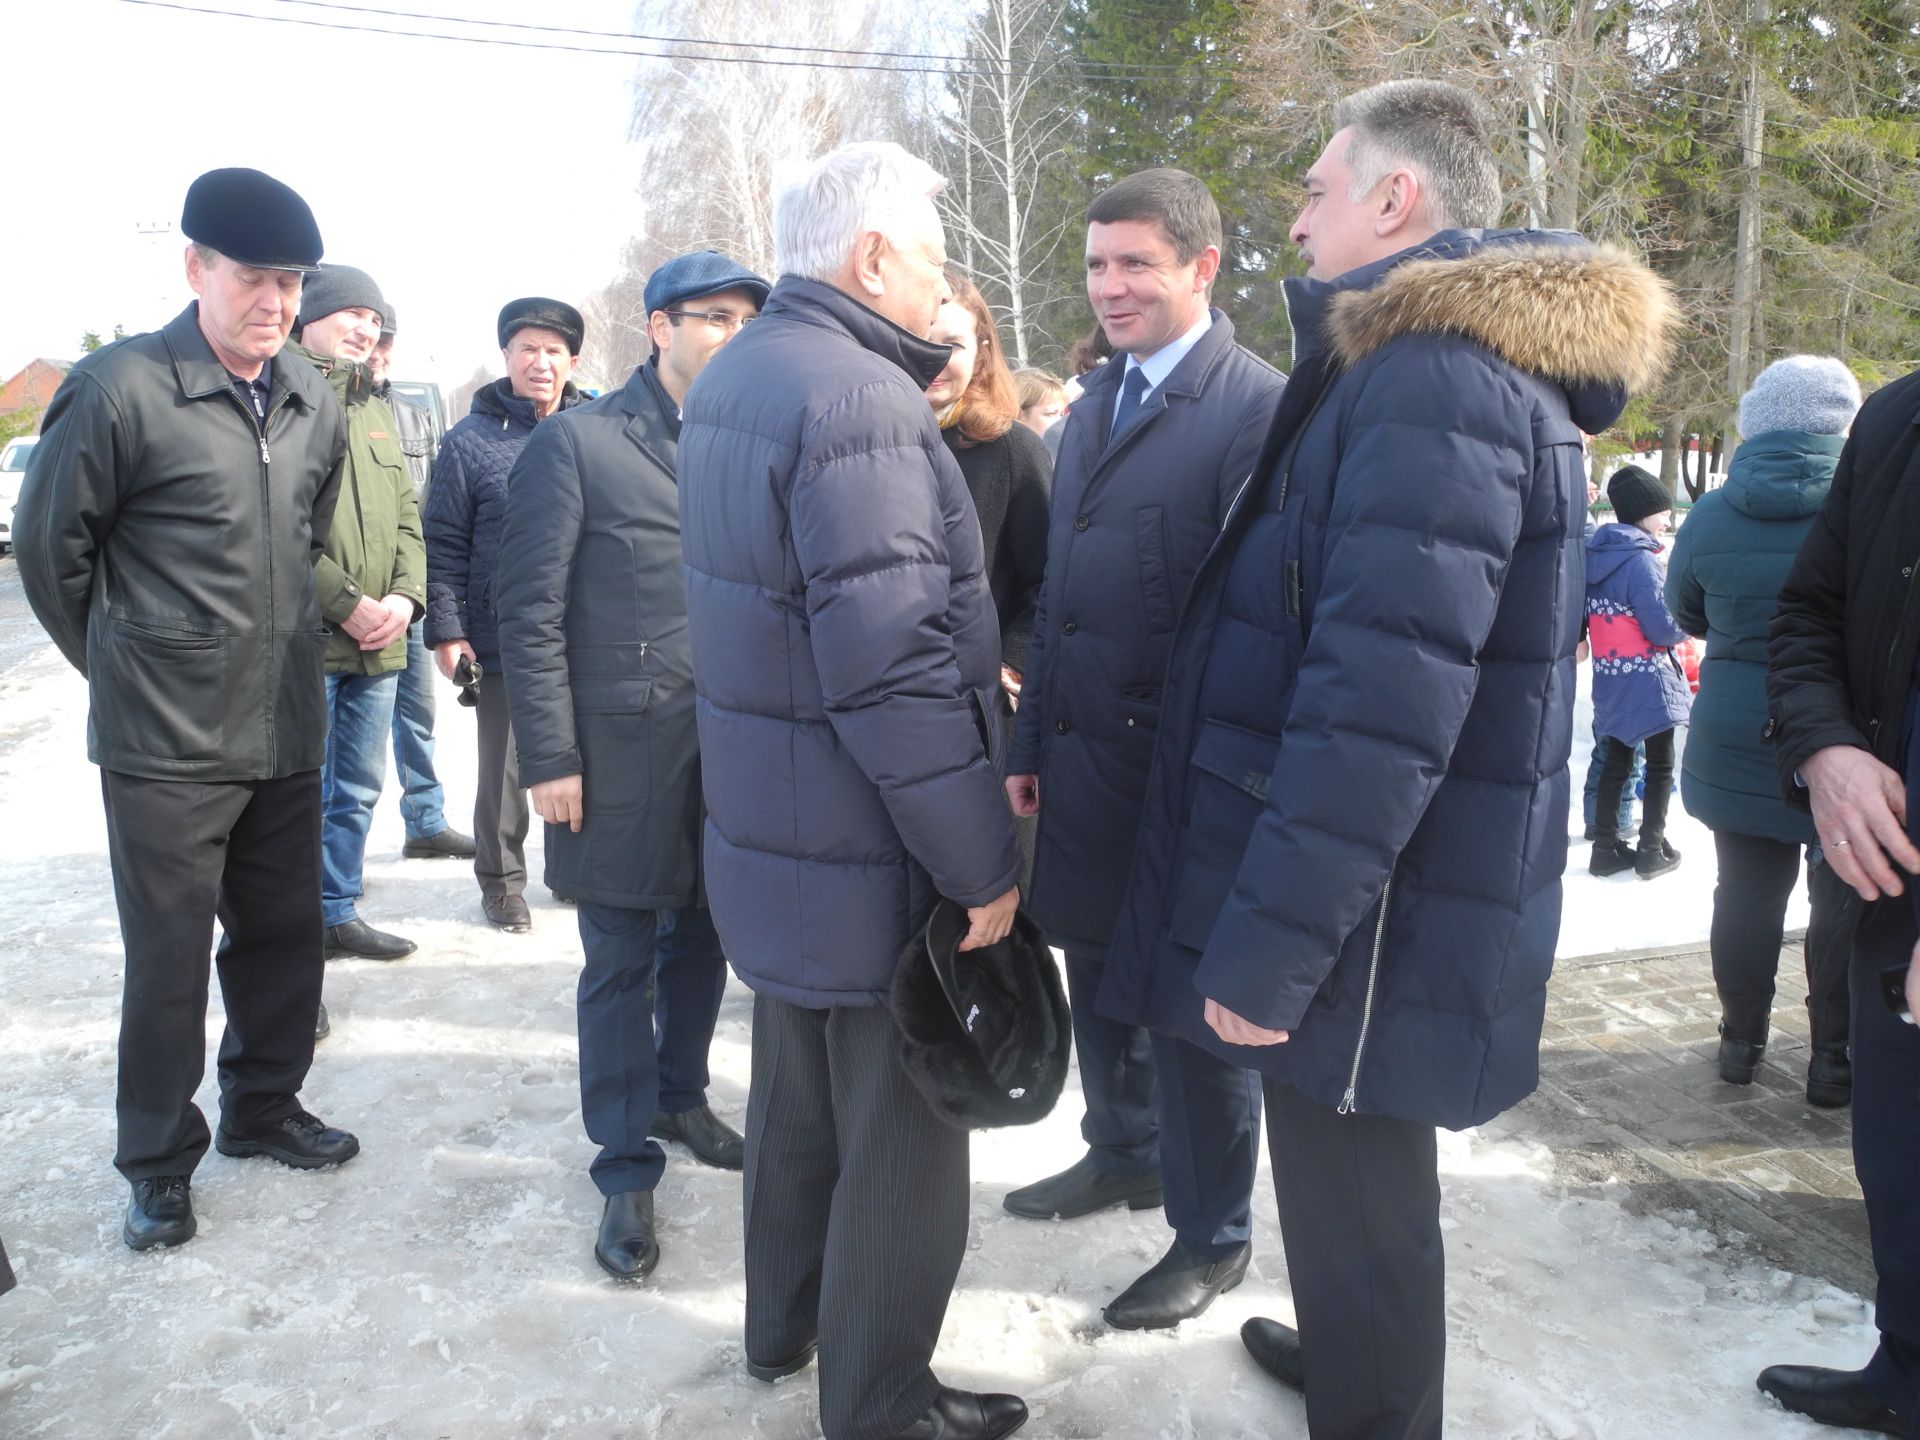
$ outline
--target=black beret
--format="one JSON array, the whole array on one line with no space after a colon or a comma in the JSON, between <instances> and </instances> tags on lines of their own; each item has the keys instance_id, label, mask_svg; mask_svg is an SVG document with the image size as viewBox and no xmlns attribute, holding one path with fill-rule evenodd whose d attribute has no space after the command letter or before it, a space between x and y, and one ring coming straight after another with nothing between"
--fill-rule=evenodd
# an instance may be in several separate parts
<instances>
[{"instance_id":1,"label":"black beret","mask_svg":"<svg viewBox=\"0 0 1920 1440\"><path fill-rule=\"evenodd\" d=\"M311 208L292 188L262 172L247 168L221 168L201 174L188 189L182 215L182 231L193 241L203 244L239 263L259 268L311 272L317 268L324 248Z\"/></svg>"},{"instance_id":2,"label":"black beret","mask_svg":"<svg viewBox=\"0 0 1920 1440\"><path fill-rule=\"evenodd\" d=\"M550 298L535 296L513 300L503 307L498 317L497 332L500 349L506 349L513 335L522 328L534 327L555 331L566 340L571 354L579 355L584 337L584 321L579 311L566 303Z\"/></svg>"}]
</instances>

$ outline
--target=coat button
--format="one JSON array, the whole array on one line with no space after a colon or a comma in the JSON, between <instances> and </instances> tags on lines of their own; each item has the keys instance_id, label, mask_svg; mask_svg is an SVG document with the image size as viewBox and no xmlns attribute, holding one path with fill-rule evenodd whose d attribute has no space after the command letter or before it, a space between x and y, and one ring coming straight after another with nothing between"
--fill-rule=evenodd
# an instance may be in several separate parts
<instances>
[{"instance_id":1,"label":"coat button","mask_svg":"<svg viewBox=\"0 0 1920 1440\"><path fill-rule=\"evenodd\" d=\"M1070 732L1071 728L1070 722L1063 719L1056 722L1055 729L1058 734L1064 735Z\"/></svg>"},{"instance_id":2,"label":"coat button","mask_svg":"<svg viewBox=\"0 0 1920 1440\"><path fill-rule=\"evenodd\" d=\"M1075 530L1083 532L1089 528L1090 521L1088 515L1082 514L1075 518Z\"/></svg>"},{"instance_id":3,"label":"coat button","mask_svg":"<svg viewBox=\"0 0 1920 1440\"><path fill-rule=\"evenodd\" d=\"M1077 631L1077 626L1076 622L1068 621L1062 627L1063 634L1069 636L1074 635Z\"/></svg>"}]
</instances>

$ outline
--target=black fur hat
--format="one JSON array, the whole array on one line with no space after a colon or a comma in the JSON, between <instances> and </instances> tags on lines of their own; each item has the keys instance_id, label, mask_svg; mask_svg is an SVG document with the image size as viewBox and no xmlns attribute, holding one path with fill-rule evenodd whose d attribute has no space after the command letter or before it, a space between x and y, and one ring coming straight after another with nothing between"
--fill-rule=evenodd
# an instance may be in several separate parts
<instances>
[{"instance_id":1,"label":"black fur hat","mask_svg":"<svg viewBox=\"0 0 1920 1440\"><path fill-rule=\"evenodd\" d=\"M1009 936L995 945L961 953L957 947L969 929L965 909L943 898L924 929L903 949L892 986L891 1008L899 1033L899 1056L909 1077L941 1120L963 1130L1032 1123L1048 1115L1062 1092L1071 1052L1070 1016L1059 973L1039 928L1023 913L1017 913Z\"/></svg>"}]
</instances>

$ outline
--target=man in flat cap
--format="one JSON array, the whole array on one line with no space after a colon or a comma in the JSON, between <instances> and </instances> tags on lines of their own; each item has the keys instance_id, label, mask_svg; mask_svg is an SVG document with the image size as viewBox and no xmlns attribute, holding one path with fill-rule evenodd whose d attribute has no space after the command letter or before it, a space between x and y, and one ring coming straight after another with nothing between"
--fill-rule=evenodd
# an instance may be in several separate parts
<instances>
[{"instance_id":1,"label":"man in flat cap","mask_svg":"<svg viewBox=\"0 0 1920 1440\"><path fill-rule=\"evenodd\" d=\"M497 331L507 375L476 393L469 415L449 429L434 467L425 524L429 573L426 637L442 673L471 692L479 715L479 772L474 814L475 866L485 918L499 929L519 933L532 928L525 896L524 844L529 824L527 801L519 779L500 660L495 585L510 469L538 422L585 399L570 380L584 337L584 321L574 306L540 296L511 300L498 316Z\"/></svg>"},{"instance_id":2,"label":"man in flat cap","mask_svg":"<svg viewBox=\"0 0 1920 1440\"><path fill-rule=\"evenodd\" d=\"M476 851L472 838L448 824L445 814L445 793L434 763L435 700L432 656L424 640L424 616L408 627L406 668L400 672L391 734L405 836L402 853L407 858L474 858ZM393 353L397 335L396 309L390 299L382 316L381 337L367 363L374 379L374 396L387 404L395 423L395 432L412 481L417 512L424 518L432 466L444 433L439 414L392 384Z\"/></svg>"},{"instance_id":3,"label":"man in flat cap","mask_svg":"<svg viewBox=\"0 0 1920 1440\"><path fill-rule=\"evenodd\" d=\"M217 1060L222 1114L214 1144L226 1156L264 1155L301 1170L338 1164L358 1153L358 1140L306 1112L299 1096L312 1059L322 975L320 776L325 744L324 628L313 581L342 475L347 424L324 379L307 363L276 363L323 247L310 210L293 190L256 170L223 169L199 177L185 199L186 277L199 298L161 331L134 336L81 359L54 397L19 499L14 535L23 587L38 618L90 686L89 756L101 769L113 876L125 953L115 1163L132 1188L122 1236L134 1250L186 1242L196 1232L188 1182L210 1139L192 1096L204 1072L204 1024L214 919L224 932L215 954L228 1022Z\"/></svg>"},{"instance_id":4,"label":"man in flat cap","mask_svg":"<svg viewBox=\"0 0 1920 1440\"><path fill-rule=\"evenodd\" d=\"M756 315L770 288L766 280L711 250L676 258L654 270L643 294L654 355L620 389L537 428L513 468L499 566L498 617L520 773L547 828L546 884L576 899L584 958L577 1003L583 1123L600 1150L589 1171L605 1202L594 1257L617 1279L644 1278L659 1260L652 1201L666 1161L656 1137L678 1141L707 1165L740 1170L745 1142L708 1105L708 1052L726 981L726 965L700 879L701 788L680 542L676 473L681 404L699 371Z\"/></svg>"},{"instance_id":5,"label":"man in flat cap","mask_svg":"<svg viewBox=\"0 0 1920 1440\"><path fill-rule=\"evenodd\" d=\"M386 749L401 674L407 664L407 631L425 609L425 552L413 485L388 406L373 394L374 379L366 364L379 341L386 302L372 276L351 266L325 265L305 284L296 351L326 378L348 421L348 444L343 479L325 552L314 569L319 601L330 632L325 661L328 733L322 783L323 909L327 956L398 960L415 950L414 942L369 926L357 913L367 835L384 781Z\"/></svg>"}]
</instances>

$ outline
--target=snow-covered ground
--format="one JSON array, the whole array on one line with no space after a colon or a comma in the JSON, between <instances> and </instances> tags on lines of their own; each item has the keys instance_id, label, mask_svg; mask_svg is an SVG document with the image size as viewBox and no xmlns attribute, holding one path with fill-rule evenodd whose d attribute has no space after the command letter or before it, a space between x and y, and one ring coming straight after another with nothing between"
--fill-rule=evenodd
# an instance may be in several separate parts
<instances>
[{"instance_id":1,"label":"snow-covered ground","mask_svg":"<svg viewBox=\"0 0 1920 1440\"><path fill-rule=\"evenodd\" d=\"M810 1371L770 1389L743 1376L738 1179L673 1155L659 1197L665 1259L649 1284L627 1288L601 1277L589 1253L599 1209L579 1123L572 1007L577 947L571 916L534 885L535 931L506 937L481 924L470 872L458 862L401 862L398 811L384 802L373 834L364 916L417 938L421 953L400 964L336 963L327 974L334 1035L321 1049L306 1093L312 1108L360 1133L365 1153L341 1171L305 1174L210 1154L194 1180L200 1237L179 1251L132 1255L118 1240L124 1188L110 1167L119 956L96 779L83 754L84 688L49 649L0 677L0 877L10 918L0 955L0 1226L22 1286L0 1301L0 1436L88 1440L251 1437L777 1437L818 1436ZM1519 1116L1441 1144L1450 1266L1449 1434L1469 1440L1767 1440L1828 1434L1757 1399L1752 1375L1773 1360L1857 1365L1873 1344L1867 1308L1856 1296L1753 1263L1687 1218L1631 1215L1612 1187L1570 1191ZM1243 1440L1305 1435L1303 1406L1251 1367L1235 1333L1250 1314L1292 1316L1269 1182L1259 1188L1253 1275L1202 1318L1168 1335L1106 1331L1099 1306L1162 1252L1168 1238L1156 1212L1041 1225L1004 1216L999 1196L1077 1155L1078 1089L1071 1087L1052 1118L1028 1130L981 1135L974 1144L973 1235L935 1363L949 1382L1024 1393L1034 1437ZM1570 880L1567 955L1704 937L1711 846L1682 819L1674 833L1688 863L1660 882ZM714 1046L715 1106L737 1120L745 1106L749 1005L731 988ZM447 696L440 758L458 813L471 801L473 726Z\"/></svg>"}]
</instances>

